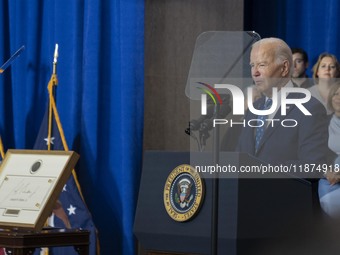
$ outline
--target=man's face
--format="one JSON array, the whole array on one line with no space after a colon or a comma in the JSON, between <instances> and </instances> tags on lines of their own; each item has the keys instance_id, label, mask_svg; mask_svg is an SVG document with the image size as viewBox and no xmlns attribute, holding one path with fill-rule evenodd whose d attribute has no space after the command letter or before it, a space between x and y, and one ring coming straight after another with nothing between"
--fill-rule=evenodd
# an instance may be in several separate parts
<instances>
[{"instance_id":1,"label":"man's face","mask_svg":"<svg viewBox=\"0 0 340 255\"><path fill-rule=\"evenodd\" d=\"M258 45L254 46L251 52L250 57L251 74L257 89L261 93L265 94L267 96L271 97L273 87L276 87L282 78L283 65L276 63L281 61L276 61L275 56L275 50L273 46L267 44Z\"/></svg>"},{"instance_id":2,"label":"man's face","mask_svg":"<svg viewBox=\"0 0 340 255\"><path fill-rule=\"evenodd\" d=\"M292 75L293 78L301 78L306 77L306 73L305 73L308 66L308 62L307 64L303 59L303 57L301 53L294 53L293 55L293 59L294 69Z\"/></svg>"}]
</instances>

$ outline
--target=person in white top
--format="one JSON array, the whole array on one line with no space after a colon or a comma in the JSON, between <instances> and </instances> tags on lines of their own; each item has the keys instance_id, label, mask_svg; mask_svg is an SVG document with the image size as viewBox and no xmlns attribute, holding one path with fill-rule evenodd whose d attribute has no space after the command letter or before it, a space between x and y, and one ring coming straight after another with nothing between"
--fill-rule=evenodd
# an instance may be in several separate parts
<instances>
[{"instance_id":1,"label":"person in white top","mask_svg":"<svg viewBox=\"0 0 340 255\"><path fill-rule=\"evenodd\" d=\"M340 89L340 83L335 83L337 84L332 85L328 99L328 107L334 112L330 119L329 130L329 138L328 145L330 150L334 152L335 156L335 159L333 159L327 172L324 178L319 180L319 193L320 203L321 207L326 214L334 218L340 219L340 153Z\"/></svg>"},{"instance_id":2,"label":"person in white top","mask_svg":"<svg viewBox=\"0 0 340 255\"><path fill-rule=\"evenodd\" d=\"M315 81L315 85L309 88L311 94L323 104L327 110L327 114L331 114L332 112L327 106L327 99L330 91L331 85L335 82L336 78L340 78L340 65L337 59L334 55L327 53L321 53L316 63L313 67L313 77Z\"/></svg>"}]
</instances>

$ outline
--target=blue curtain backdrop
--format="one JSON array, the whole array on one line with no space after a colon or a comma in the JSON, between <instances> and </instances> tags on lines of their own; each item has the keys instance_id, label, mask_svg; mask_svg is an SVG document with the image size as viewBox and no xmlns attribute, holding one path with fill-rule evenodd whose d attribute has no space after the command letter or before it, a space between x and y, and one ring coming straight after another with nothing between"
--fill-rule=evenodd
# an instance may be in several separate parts
<instances>
[{"instance_id":1,"label":"blue curtain backdrop","mask_svg":"<svg viewBox=\"0 0 340 255\"><path fill-rule=\"evenodd\" d=\"M328 52L334 54L340 59L340 35L339 31L340 25L340 1L336 0L326 0L322 1L314 0L245 0L245 13L244 17L245 25L245 30L254 30L258 32L262 38L267 37L278 37L283 39L292 47L300 47L305 49L309 56L310 61L309 75L311 76L310 70L317 60L318 55L324 52Z\"/></svg>"},{"instance_id":2,"label":"blue curtain backdrop","mask_svg":"<svg viewBox=\"0 0 340 255\"><path fill-rule=\"evenodd\" d=\"M99 233L101 254L134 254L135 246L132 230L141 166L142 154L144 71L144 0L0 0L0 62L7 60L22 44L27 48L5 73L0 75L0 132L6 148L29 149L33 147L43 116L47 100L47 84L51 75L55 43L59 44L57 100L57 105L69 147L79 153L81 157L77 165L77 172L84 195Z\"/></svg>"}]
</instances>

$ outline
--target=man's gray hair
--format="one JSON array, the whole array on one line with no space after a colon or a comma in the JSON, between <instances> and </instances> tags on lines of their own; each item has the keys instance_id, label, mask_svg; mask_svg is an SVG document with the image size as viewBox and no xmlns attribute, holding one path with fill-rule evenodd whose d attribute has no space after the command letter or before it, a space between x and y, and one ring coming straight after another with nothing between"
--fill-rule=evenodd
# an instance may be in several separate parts
<instances>
[{"instance_id":1,"label":"man's gray hair","mask_svg":"<svg viewBox=\"0 0 340 255\"><path fill-rule=\"evenodd\" d=\"M277 64L281 64L282 62L287 60L289 64L290 70L289 76L292 72L294 67L293 63L292 52L289 46L281 39L272 37L270 38L265 38L258 41L253 44L252 47L256 46L260 46L262 44L272 44L275 52L275 58L277 62Z\"/></svg>"}]
</instances>

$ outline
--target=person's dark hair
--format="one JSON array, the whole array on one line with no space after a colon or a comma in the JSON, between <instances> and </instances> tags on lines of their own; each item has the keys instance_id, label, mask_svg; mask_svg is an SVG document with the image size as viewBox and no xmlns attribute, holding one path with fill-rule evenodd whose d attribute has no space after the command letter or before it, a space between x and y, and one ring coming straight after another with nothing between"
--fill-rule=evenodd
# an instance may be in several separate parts
<instances>
[{"instance_id":1,"label":"person's dark hair","mask_svg":"<svg viewBox=\"0 0 340 255\"><path fill-rule=\"evenodd\" d=\"M301 48L292 48L291 51L292 49L292 54L299 53L301 54L305 63L309 62L308 61L308 56L305 50Z\"/></svg>"}]
</instances>

